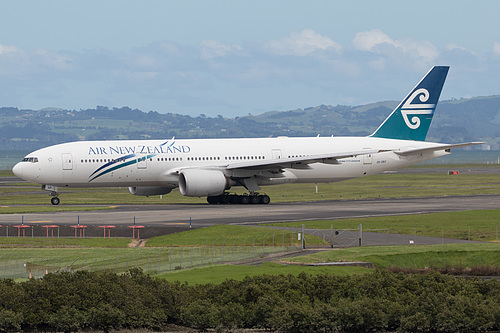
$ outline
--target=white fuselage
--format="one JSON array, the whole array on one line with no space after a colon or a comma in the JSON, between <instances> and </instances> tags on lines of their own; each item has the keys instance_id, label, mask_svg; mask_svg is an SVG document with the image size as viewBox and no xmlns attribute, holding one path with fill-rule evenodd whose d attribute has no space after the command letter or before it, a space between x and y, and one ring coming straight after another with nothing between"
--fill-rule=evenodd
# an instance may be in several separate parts
<instances>
[{"instance_id":1,"label":"white fuselage","mask_svg":"<svg viewBox=\"0 0 500 333\"><path fill-rule=\"evenodd\" d=\"M258 176L258 185L267 185L289 183L312 183L333 182L376 174L446 155L445 151L431 151L416 155L402 156L393 152L401 149L433 147L436 143L368 137L321 137L299 138L278 137L274 138L169 140L84 141L61 144L41 149L27 155L26 161L18 163L14 168L14 173L27 180L41 184L48 184L61 187L112 187L155 186L178 187L179 177L175 170L186 168L220 169L226 177L234 179L257 175L255 170L249 171L245 169L226 169L230 164L258 161L274 160L339 152L374 150L380 152L336 160L335 163L315 163L286 167L275 173L264 168Z\"/></svg>"}]
</instances>

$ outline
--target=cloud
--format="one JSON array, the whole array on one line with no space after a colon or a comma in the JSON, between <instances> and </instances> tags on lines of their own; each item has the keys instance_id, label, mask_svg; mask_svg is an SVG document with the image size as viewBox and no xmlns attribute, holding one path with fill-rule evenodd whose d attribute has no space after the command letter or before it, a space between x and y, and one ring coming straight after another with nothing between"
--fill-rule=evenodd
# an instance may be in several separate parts
<instances>
[{"instance_id":1,"label":"cloud","mask_svg":"<svg viewBox=\"0 0 500 333\"><path fill-rule=\"evenodd\" d=\"M412 38L393 39L379 29L371 30L357 33L353 39L352 44L355 49L380 55L399 60L406 58L412 59L413 63L418 65L427 66L431 65L439 57L440 53L438 49L429 41L412 39ZM377 65L380 69L380 61L376 61Z\"/></svg>"},{"instance_id":2,"label":"cloud","mask_svg":"<svg viewBox=\"0 0 500 333\"><path fill-rule=\"evenodd\" d=\"M307 56L316 51L321 50L333 49L338 52L342 50L342 46L329 38L321 35L311 29L305 29L299 33L293 31L290 36L277 40L273 40L267 43L267 46L272 53L279 55Z\"/></svg>"},{"instance_id":3,"label":"cloud","mask_svg":"<svg viewBox=\"0 0 500 333\"><path fill-rule=\"evenodd\" d=\"M496 41L493 44L492 50L494 55L496 56L500 56L500 42Z\"/></svg>"},{"instance_id":4,"label":"cloud","mask_svg":"<svg viewBox=\"0 0 500 333\"><path fill-rule=\"evenodd\" d=\"M211 40L204 40L200 45L201 55L201 59L206 60L219 57L223 57L235 51L242 51L242 46L235 44L226 44L219 41Z\"/></svg>"},{"instance_id":5,"label":"cloud","mask_svg":"<svg viewBox=\"0 0 500 333\"><path fill-rule=\"evenodd\" d=\"M66 70L70 69L72 64L73 60L69 55L61 54L44 49L35 49L33 56L37 61L40 64L47 67L59 70Z\"/></svg>"},{"instance_id":6,"label":"cloud","mask_svg":"<svg viewBox=\"0 0 500 333\"><path fill-rule=\"evenodd\" d=\"M10 53L23 53L23 51L17 47L16 46L8 45L4 45L0 44L0 55L4 55Z\"/></svg>"},{"instance_id":7,"label":"cloud","mask_svg":"<svg viewBox=\"0 0 500 333\"><path fill-rule=\"evenodd\" d=\"M377 46L383 44L388 44L397 47L397 44L389 36L384 33L379 29L375 29L368 31L360 32L356 34L352 42L355 48L364 51L372 51Z\"/></svg>"},{"instance_id":8,"label":"cloud","mask_svg":"<svg viewBox=\"0 0 500 333\"><path fill-rule=\"evenodd\" d=\"M500 42L494 42L490 54L478 54L452 43L437 47L429 41L410 38L395 38L378 29L359 32L353 36L351 43L344 45L335 42L331 36L323 35L311 29L304 29L273 40L251 40L238 44L208 38L197 45L158 41L120 51L100 48L61 52L42 48L28 51L14 45L0 45L0 99L3 105L33 108L52 106L78 109L97 105L120 106L126 105L142 109L163 112L233 116L239 114L258 113L274 109L281 110L325 104L342 104L353 105L384 99L397 98L407 93L408 77L420 78L433 64L451 64L454 75L465 79L447 85L446 93L455 97L498 93L496 79L500 73ZM451 87L462 88L451 92ZM474 81L473 76L482 77Z\"/></svg>"}]
</instances>

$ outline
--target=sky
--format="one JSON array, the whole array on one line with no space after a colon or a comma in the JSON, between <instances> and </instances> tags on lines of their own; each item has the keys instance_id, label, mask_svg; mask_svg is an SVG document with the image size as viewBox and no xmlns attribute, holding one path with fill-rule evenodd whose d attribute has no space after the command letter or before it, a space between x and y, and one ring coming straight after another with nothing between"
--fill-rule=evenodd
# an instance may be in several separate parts
<instances>
[{"instance_id":1,"label":"sky","mask_svg":"<svg viewBox=\"0 0 500 333\"><path fill-rule=\"evenodd\" d=\"M30 109L53 107L75 110L106 106L111 108L123 106L162 113L233 117L278 110L283 111L322 105L361 105L372 102L402 99L434 64L452 66L440 100L500 94L500 1L487 0L477 1L360 1L230 0L139 1L125 0L87 1L20 0L0 2L0 107L14 107Z\"/></svg>"}]
</instances>

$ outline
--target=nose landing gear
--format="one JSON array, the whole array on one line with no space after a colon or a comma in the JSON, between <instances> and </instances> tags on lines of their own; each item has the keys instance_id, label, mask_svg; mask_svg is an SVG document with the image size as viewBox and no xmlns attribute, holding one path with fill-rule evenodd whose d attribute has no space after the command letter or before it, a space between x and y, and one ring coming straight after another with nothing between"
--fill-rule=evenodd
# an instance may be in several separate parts
<instances>
[{"instance_id":1,"label":"nose landing gear","mask_svg":"<svg viewBox=\"0 0 500 333\"><path fill-rule=\"evenodd\" d=\"M51 201L52 205L57 205L60 203L60 199L58 197L59 193L57 192L58 188L57 186L49 185L42 185L42 190L49 191L50 191L50 196L52 196Z\"/></svg>"},{"instance_id":2,"label":"nose landing gear","mask_svg":"<svg viewBox=\"0 0 500 333\"><path fill-rule=\"evenodd\" d=\"M60 203L60 199L56 196L55 196L51 198L51 201L52 205L58 205Z\"/></svg>"}]
</instances>

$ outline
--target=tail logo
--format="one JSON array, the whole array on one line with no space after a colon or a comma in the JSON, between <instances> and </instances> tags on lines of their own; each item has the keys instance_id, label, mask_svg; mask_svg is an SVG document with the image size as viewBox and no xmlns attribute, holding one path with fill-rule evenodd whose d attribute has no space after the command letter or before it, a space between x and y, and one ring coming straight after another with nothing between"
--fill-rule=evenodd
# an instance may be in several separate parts
<instances>
[{"instance_id":1,"label":"tail logo","mask_svg":"<svg viewBox=\"0 0 500 333\"><path fill-rule=\"evenodd\" d=\"M420 118L416 115L432 115L434 111L436 104L422 104L429 100L430 95L427 89L422 88L413 92L410 97L406 100L401 109L401 113L406 124L410 129L416 129L420 127L421 122ZM421 103L412 103L418 98ZM410 120L408 115L414 115Z\"/></svg>"}]
</instances>

